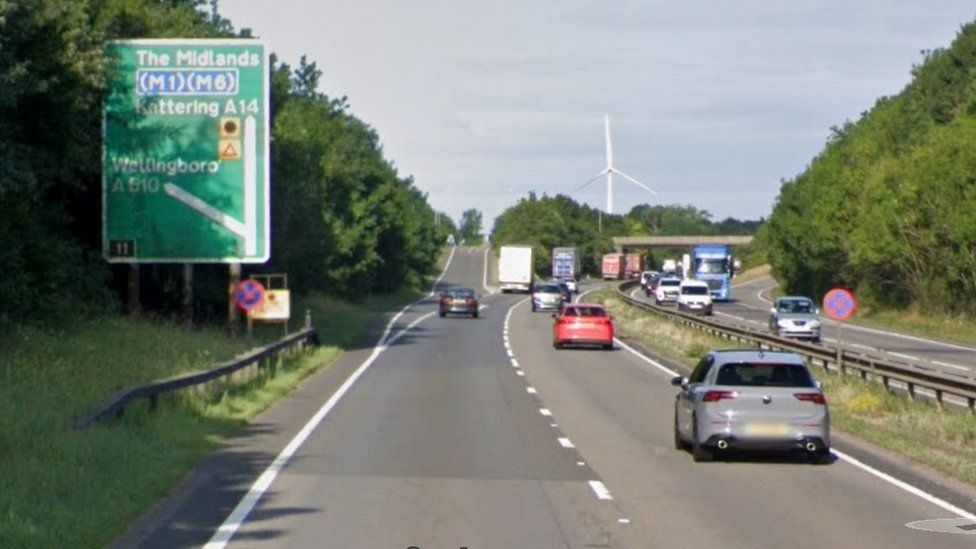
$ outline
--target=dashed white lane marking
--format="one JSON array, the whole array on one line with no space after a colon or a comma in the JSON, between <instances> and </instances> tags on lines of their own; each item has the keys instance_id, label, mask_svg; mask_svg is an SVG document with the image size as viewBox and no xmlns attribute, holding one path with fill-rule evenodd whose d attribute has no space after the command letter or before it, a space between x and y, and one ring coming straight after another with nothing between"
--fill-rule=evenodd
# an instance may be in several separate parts
<instances>
[{"instance_id":1,"label":"dashed white lane marking","mask_svg":"<svg viewBox=\"0 0 976 549\"><path fill-rule=\"evenodd\" d=\"M564 437L560 437L557 439L561 446L565 448L575 448L575 447L569 438Z\"/></svg>"},{"instance_id":2,"label":"dashed white lane marking","mask_svg":"<svg viewBox=\"0 0 976 549\"><path fill-rule=\"evenodd\" d=\"M909 360L914 361L919 361L921 360L918 356L909 355L901 353L893 352L889 352L890 355Z\"/></svg>"},{"instance_id":3,"label":"dashed white lane marking","mask_svg":"<svg viewBox=\"0 0 976 549\"><path fill-rule=\"evenodd\" d=\"M585 462L581 461L577 461L576 464L578 466L585 466Z\"/></svg>"},{"instance_id":4,"label":"dashed white lane marking","mask_svg":"<svg viewBox=\"0 0 976 549\"><path fill-rule=\"evenodd\" d=\"M520 377L524 377L525 374L524 373L522 370L516 370L516 375Z\"/></svg>"},{"instance_id":5,"label":"dashed white lane marking","mask_svg":"<svg viewBox=\"0 0 976 549\"><path fill-rule=\"evenodd\" d=\"M512 348L507 348L506 350L508 355L510 358L514 358L514 354L511 349Z\"/></svg>"},{"instance_id":6,"label":"dashed white lane marking","mask_svg":"<svg viewBox=\"0 0 976 549\"><path fill-rule=\"evenodd\" d=\"M551 411L545 408L541 408L539 411L541 415L546 416L550 416L551 418L552 414Z\"/></svg>"},{"instance_id":7,"label":"dashed white lane marking","mask_svg":"<svg viewBox=\"0 0 976 549\"><path fill-rule=\"evenodd\" d=\"M955 364L943 362L944 361L932 361L932 364L938 365L942 366L956 369L964 371L969 371L971 368Z\"/></svg>"},{"instance_id":8,"label":"dashed white lane marking","mask_svg":"<svg viewBox=\"0 0 976 549\"><path fill-rule=\"evenodd\" d=\"M511 358L511 360L510 360L513 367L517 368L519 367L519 363L516 358Z\"/></svg>"},{"instance_id":9,"label":"dashed white lane marking","mask_svg":"<svg viewBox=\"0 0 976 549\"><path fill-rule=\"evenodd\" d=\"M535 388L533 387L527 387L526 390L529 394L537 394L537 392Z\"/></svg>"},{"instance_id":10,"label":"dashed white lane marking","mask_svg":"<svg viewBox=\"0 0 976 549\"><path fill-rule=\"evenodd\" d=\"M600 481L592 480L587 482L596 495L598 499L603 500L612 500L613 498L609 491L604 484Z\"/></svg>"},{"instance_id":11,"label":"dashed white lane marking","mask_svg":"<svg viewBox=\"0 0 976 549\"><path fill-rule=\"evenodd\" d=\"M628 524L631 522L630 519L624 518L619 518L617 522L621 524Z\"/></svg>"},{"instance_id":12,"label":"dashed white lane marking","mask_svg":"<svg viewBox=\"0 0 976 549\"><path fill-rule=\"evenodd\" d=\"M551 423L550 426L550 427L557 428L558 426L559 425L555 423Z\"/></svg>"}]
</instances>

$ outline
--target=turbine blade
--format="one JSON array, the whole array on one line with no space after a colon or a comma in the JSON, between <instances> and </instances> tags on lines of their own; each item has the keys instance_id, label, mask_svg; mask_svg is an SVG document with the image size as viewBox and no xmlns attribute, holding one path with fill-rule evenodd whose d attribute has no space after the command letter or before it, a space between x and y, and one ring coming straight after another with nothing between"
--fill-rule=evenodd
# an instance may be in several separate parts
<instances>
[{"instance_id":1,"label":"turbine blade","mask_svg":"<svg viewBox=\"0 0 976 549\"><path fill-rule=\"evenodd\" d=\"M593 177L582 184L572 191L570 194L573 194L584 188L600 178L606 175L610 170L604 169Z\"/></svg>"},{"instance_id":2,"label":"turbine blade","mask_svg":"<svg viewBox=\"0 0 976 549\"><path fill-rule=\"evenodd\" d=\"M641 187L655 195L657 195L656 191L655 191L646 185L626 174L615 168L610 168L609 172L610 171L619 175L632 183L637 185Z\"/></svg>"}]
</instances>

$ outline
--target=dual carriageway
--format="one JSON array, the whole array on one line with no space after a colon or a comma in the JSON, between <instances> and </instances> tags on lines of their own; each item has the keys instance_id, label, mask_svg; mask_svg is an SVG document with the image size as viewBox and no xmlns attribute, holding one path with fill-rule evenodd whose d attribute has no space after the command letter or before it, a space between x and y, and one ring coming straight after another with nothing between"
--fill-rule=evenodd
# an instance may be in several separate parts
<instances>
[{"instance_id":1,"label":"dual carriageway","mask_svg":"<svg viewBox=\"0 0 976 549\"><path fill-rule=\"evenodd\" d=\"M370 336L372 342L348 353L310 379L201 464L183 483L118 542L118 546L303 547L456 549L460 548L647 547L972 547L974 538L909 529L906 522L953 518L976 526L974 491L903 469L887 479L847 458L817 467L800 460L755 458L700 464L672 446L673 366L632 352L624 341L613 351L552 349L550 314L532 313L525 296L492 293L482 298L482 318L437 318L434 294L416 303ZM959 365L974 364L972 351L864 331L856 335L863 344ZM489 287L486 249L458 247L437 286ZM743 300L717 307L721 314L764 323L768 305L758 301L765 282L757 281L738 289Z\"/></svg>"}]
</instances>

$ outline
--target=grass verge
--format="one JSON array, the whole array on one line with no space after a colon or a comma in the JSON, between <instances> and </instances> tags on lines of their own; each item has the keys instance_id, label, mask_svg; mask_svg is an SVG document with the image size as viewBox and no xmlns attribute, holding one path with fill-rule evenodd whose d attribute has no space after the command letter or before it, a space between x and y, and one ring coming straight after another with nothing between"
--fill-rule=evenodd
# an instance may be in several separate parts
<instances>
[{"instance_id":1,"label":"grass verge","mask_svg":"<svg viewBox=\"0 0 976 549\"><path fill-rule=\"evenodd\" d=\"M966 411L949 408L941 410L931 405L889 393L878 383L862 380L858 377L813 369L814 375L821 381L829 402L832 422L835 428L873 443L976 486L976 416ZM608 288L591 294L593 300L605 304L612 313L620 333L637 339L690 368L710 349L734 347L728 340L708 335L695 329L683 327L629 305Z\"/></svg>"},{"instance_id":2,"label":"grass verge","mask_svg":"<svg viewBox=\"0 0 976 549\"><path fill-rule=\"evenodd\" d=\"M298 385L309 374L335 359L344 350L359 344L366 329L381 313L394 310L419 295L415 292L404 292L351 303L317 295L300 301L295 309L296 324L310 308L322 345L243 385L207 396L194 396L191 391L161 400L157 411L150 414L143 403L128 407L121 421L80 431L69 428L72 418L85 413L122 387L205 368L243 352L248 344L217 329L187 330L180 325L118 317L103 317L82 321L58 331L22 327L0 338L0 454L4 462L0 475L0 547L93 547L106 545L177 482L200 459L249 420ZM256 331L257 341L280 337L280 327L265 326Z\"/></svg>"}]
</instances>

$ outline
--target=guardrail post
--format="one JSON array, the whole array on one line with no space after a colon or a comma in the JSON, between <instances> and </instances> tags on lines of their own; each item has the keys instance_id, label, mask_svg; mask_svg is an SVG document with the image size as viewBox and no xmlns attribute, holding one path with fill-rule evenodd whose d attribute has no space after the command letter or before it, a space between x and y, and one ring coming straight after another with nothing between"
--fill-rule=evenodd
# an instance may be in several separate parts
<instances>
[{"instance_id":1,"label":"guardrail post","mask_svg":"<svg viewBox=\"0 0 976 549\"><path fill-rule=\"evenodd\" d=\"M153 394L149 396L149 410L151 411L155 411L157 407L158 403L158 394Z\"/></svg>"},{"instance_id":2,"label":"guardrail post","mask_svg":"<svg viewBox=\"0 0 976 549\"><path fill-rule=\"evenodd\" d=\"M307 331L308 330L312 328L312 322L311 311L310 309L306 309L305 318L305 322L304 327Z\"/></svg>"},{"instance_id":3,"label":"guardrail post","mask_svg":"<svg viewBox=\"0 0 976 549\"><path fill-rule=\"evenodd\" d=\"M942 409L944 409L943 395L943 391L939 389L935 389L935 395L937 407L941 410Z\"/></svg>"},{"instance_id":4,"label":"guardrail post","mask_svg":"<svg viewBox=\"0 0 976 549\"><path fill-rule=\"evenodd\" d=\"M891 391L890 386L890 379L887 375L882 377L882 382L884 387L886 391L890 392Z\"/></svg>"},{"instance_id":5,"label":"guardrail post","mask_svg":"<svg viewBox=\"0 0 976 549\"><path fill-rule=\"evenodd\" d=\"M967 397L967 402L968 408L971 413L976 413L976 398L971 397Z\"/></svg>"},{"instance_id":6,"label":"guardrail post","mask_svg":"<svg viewBox=\"0 0 976 549\"><path fill-rule=\"evenodd\" d=\"M914 400L916 398L915 389L915 384L912 382L907 382L907 389L909 397Z\"/></svg>"}]
</instances>

